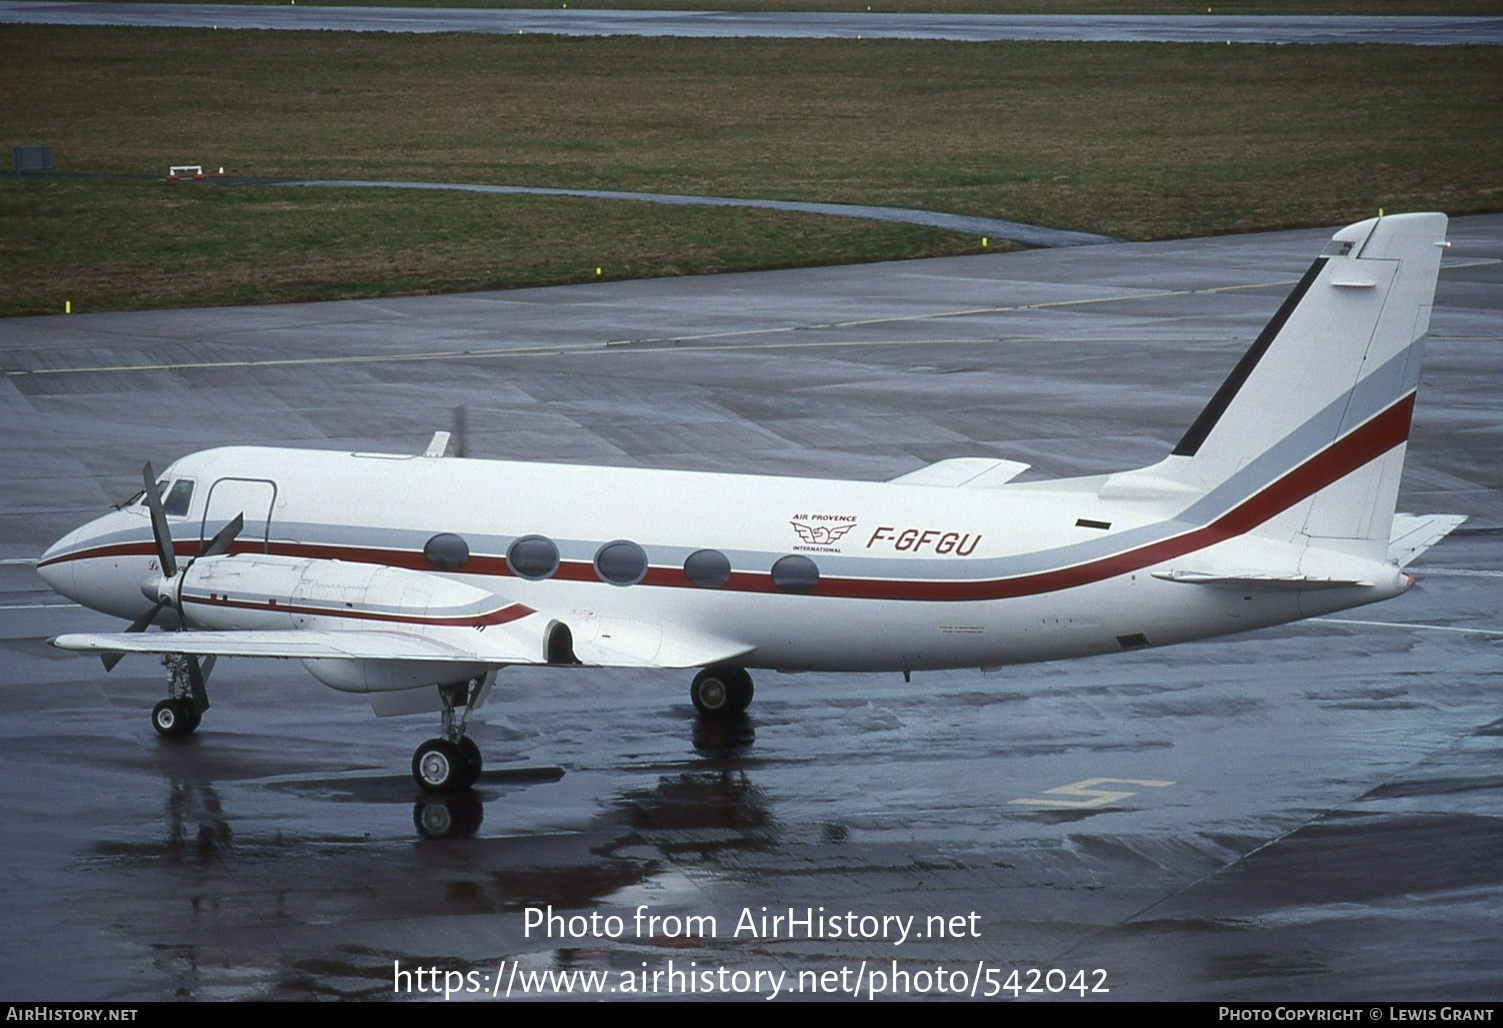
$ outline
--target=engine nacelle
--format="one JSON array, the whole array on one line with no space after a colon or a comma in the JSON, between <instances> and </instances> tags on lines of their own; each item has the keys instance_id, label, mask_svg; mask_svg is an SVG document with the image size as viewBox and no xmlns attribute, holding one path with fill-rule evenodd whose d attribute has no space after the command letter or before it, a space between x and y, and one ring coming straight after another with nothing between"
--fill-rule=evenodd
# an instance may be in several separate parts
<instances>
[{"instance_id":1,"label":"engine nacelle","mask_svg":"<svg viewBox=\"0 0 1503 1028\"><path fill-rule=\"evenodd\" d=\"M183 575L181 596L184 609L192 625L217 630L335 629L347 632L396 631L431 637L481 624L508 601L485 590L430 573L370 564L258 554L240 554L199 559ZM485 674L490 665L436 661L319 658L303 661L310 673L333 689L352 692L384 692L460 682Z\"/></svg>"},{"instance_id":2,"label":"engine nacelle","mask_svg":"<svg viewBox=\"0 0 1503 1028\"><path fill-rule=\"evenodd\" d=\"M376 629L419 630L430 627L467 627L507 602L489 591L429 573L364 563L251 554L205 558L194 563L183 575L181 598L186 615L193 624L216 630L239 630L337 627L343 630Z\"/></svg>"}]
</instances>

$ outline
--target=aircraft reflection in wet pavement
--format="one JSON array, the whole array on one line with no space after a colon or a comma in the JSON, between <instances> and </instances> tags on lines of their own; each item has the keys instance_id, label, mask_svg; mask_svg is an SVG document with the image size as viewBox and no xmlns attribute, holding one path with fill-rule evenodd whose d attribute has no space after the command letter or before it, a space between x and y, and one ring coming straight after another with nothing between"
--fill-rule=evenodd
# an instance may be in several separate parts
<instances>
[{"instance_id":1,"label":"aircraft reflection in wet pavement","mask_svg":"<svg viewBox=\"0 0 1503 1028\"><path fill-rule=\"evenodd\" d=\"M1394 513L1447 220L1437 213L1366 220L1338 231L1170 454L1157 465L1121 473L1052 481L1012 482L1027 465L990 458L949 459L883 483L449 459L441 432L422 456L234 447L183 456L157 478L147 465L141 497L63 537L39 561L39 573L63 595L133 623L123 633L60 635L57 647L100 652L109 668L125 653L162 654L170 685L152 720L164 736L194 731L208 703L205 682L215 657L299 658L317 679L338 690L368 694L378 714L441 710L441 734L417 748L412 772L427 791L463 790L478 777L482 758L465 725L490 692L498 668L520 664L697 669L690 698L705 719L740 713L753 699L748 668L871 672L997 666L1137 649L1274 625L1393 597L1413 582L1401 569L1463 519Z\"/></svg>"}]
</instances>

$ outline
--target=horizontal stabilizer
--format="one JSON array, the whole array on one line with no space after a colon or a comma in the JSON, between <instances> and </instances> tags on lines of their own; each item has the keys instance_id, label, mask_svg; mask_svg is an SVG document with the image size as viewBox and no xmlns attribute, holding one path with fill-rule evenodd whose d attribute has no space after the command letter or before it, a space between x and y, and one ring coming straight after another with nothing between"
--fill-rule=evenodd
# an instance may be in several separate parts
<instances>
[{"instance_id":1,"label":"horizontal stabilizer","mask_svg":"<svg viewBox=\"0 0 1503 1028\"><path fill-rule=\"evenodd\" d=\"M1167 581L1188 584L1204 585L1251 590L1311 590L1356 587L1370 587L1375 583L1368 581L1303 575L1299 574L1283 575L1268 573L1223 574L1181 570L1153 572L1153 577Z\"/></svg>"},{"instance_id":2,"label":"horizontal stabilizer","mask_svg":"<svg viewBox=\"0 0 1503 1028\"><path fill-rule=\"evenodd\" d=\"M1466 516L1448 515L1433 515L1423 516L1399 513L1394 515L1386 559L1400 568L1405 568L1426 550L1438 542L1466 520Z\"/></svg>"},{"instance_id":3,"label":"horizontal stabilizer","mask_svg":"<svg viewBox=\"0 0 1503 1028\"><path fill-rule=\"evenodd\" d=\"M1029 468L1029 464L1002 459L965 457L942 460L889 480L894 484L953 487L987 488L1005 484Z\"/></svg>"}]
</instances>

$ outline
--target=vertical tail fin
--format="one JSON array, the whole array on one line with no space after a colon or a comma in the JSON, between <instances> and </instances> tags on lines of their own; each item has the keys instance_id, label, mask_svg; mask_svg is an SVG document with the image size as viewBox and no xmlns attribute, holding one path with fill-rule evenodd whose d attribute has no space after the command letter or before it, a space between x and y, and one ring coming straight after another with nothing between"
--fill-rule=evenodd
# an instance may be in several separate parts
<instances>
[{"instance_id":1,"label":"vertical tail fin","mask_svg":"<svg viewBox=\"0 0 1503 1028\"><path fill-rule=\"evenodd\" d=\"M1151 469L1116 477L1109 486L1134 476L1201 496L1193 505L1202 516L1238 509L1239 530L1291 543L1312 542L1319 547L1382 560L1386 553L1447 222L1443 214L1425 213L1371 219L1339 230L1168 457Z\"/></svg>"}]
</instances>

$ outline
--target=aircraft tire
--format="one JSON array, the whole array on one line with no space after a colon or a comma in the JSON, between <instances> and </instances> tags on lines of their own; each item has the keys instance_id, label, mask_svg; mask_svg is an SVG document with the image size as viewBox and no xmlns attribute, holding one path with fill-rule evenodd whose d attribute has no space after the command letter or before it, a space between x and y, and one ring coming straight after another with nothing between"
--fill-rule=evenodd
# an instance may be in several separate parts
<instances>
[{"instance_id":1,"label":"aircraft tire","mask_svg":"<svg viewBox=\"0 0 1503 1028\"><path fill-rule=\"evenodd\" d=\"M428 792L441 793L457 792L471 784L466 779L467 761L457 745L447 740L434 738L426 741L416 749L412 763L412 771L414 778L421 788Z\"/></svg>"},{"instance_id":2,"label":"aircraft tire","mask_svg":"<svg viewBox=\"0 0 1503 1028\"><path fill-rule=\"evenodd\" d=\"M160 736L170 738L180 737L191 733L198 725L198 719L190 704L183 700L174 698L162 700L154 706L151 718L152 726Z\"/></svg>"},{"instance_id":3,"label":"aircraft tire","mask_svg":"<svg viewBox=\"0 0 1503 1028\"><path fill-rule=\"evenodd\" d=\"M751 701L752 695L751 678L743 669L737 667L706 668L696 675L691 685L691 701L700 715L707 718L726 718L744 711Z\"/></svg>"}]
</instances>

